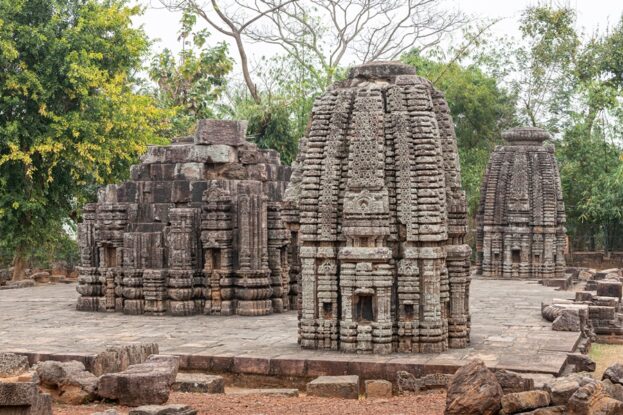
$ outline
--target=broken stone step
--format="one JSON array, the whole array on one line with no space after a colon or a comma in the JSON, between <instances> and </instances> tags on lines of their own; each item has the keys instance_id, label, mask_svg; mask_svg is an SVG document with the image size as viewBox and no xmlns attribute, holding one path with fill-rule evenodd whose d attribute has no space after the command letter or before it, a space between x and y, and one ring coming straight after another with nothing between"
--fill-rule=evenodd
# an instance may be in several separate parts
<instances>
[{"instance_id":1,"label":"broken stone step","mask_svg":"<svg viewBox=\"0 0 623 415\"><path fill-rule=\"evenodd\" d=\"M359 377L355 375L350 375L348 376L321 376L312 381L307 384L306 391L309 396L351 399L358 399L359 395Z\"/></svg>"},{"instance_id":2,"label":"broken stone step","mask_svg":"<svg viewBox=\"0 0 623 415\"><path fill-rule=\"evenodd\" d=\"M219 394L224 393L224 381L223 376L209 375L198 373L178 373L176 380L172 387L173 391L192 393L198 393Z\"/></svg>"},{"instance_id":3,"label":"broken stone step","mask_svg":"<svg viewBox=\"0 0 623 415\"><path fill-rule=\"evenodd\" d=\"M299 393L298 389L280 388L274 388L272 389L246 389L227 392L227 395L232 396L242 396L255 395L268 396L291 397L298 397Z\"/></svg>"}]
</instances>

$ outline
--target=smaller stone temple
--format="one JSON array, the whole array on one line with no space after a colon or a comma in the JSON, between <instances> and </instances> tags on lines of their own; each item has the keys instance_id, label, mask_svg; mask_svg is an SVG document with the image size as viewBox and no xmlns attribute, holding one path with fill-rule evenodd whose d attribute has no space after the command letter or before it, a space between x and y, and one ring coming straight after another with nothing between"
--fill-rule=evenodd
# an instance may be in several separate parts
<instances>
[{"instance_id":1,"label":"smaller stone temple","mask_svg":"<svg viewBox=\"0 0 623 415\"><path fill-rule=\"evenodd\" d=\"M185 138L166 146L150 146L139 165L131 166L131 180L118 185L110 185L100 190L97 203L86 205L78 233L81 263L78 290L80 295L76 309L83 311L116 311L128 314L177 315L208 314L257 316L288 310L291 295L296 298L296 282L290 283L288 260L289 235L281 218L280 203L290 176L290 167L280 165L279 154L272 150L262 150L245 140L246 123L237 121L201 120L194 137Z\"/></svg>"},{"instance_id":2,"label":"smaller stone temple","mask_svg":"<svg viewBox=\"0 0 623 415\"><path fill-rule=\"evenodd\" d=\"M296 249L290 262L299 273L300 288L299 319L299 341L303 348L384 354L394 352L429 353L464 347L469 343L470 321L469 315L470 249L463 241L467 223L465 195L461 187L458 153L452 120L442 93L435 89L429 81L416 75L415 68L396 62L372 62L352 69L347 80L336 83L314 103L309 132L303 140L285 200L283 214Z\"/></svg>"},{"instance_id":3,"label":"smaller stone temple","mask_svg":"<svg viewBox=\"0 0 623 415\"><path fill-rule=\"evenodd\" d=\"M506 131L502 135L508 144L496 147L492 154L482 183L480 204L477 216L477 256L479 271L483 277L510 279L530 279L547 280L563 278L565 271L565 213L559 171L554 155L554 147L550 145L543 146L543 142L551 138L549 133L539 128L521 127Z\"/></svg>"}]
</instances>

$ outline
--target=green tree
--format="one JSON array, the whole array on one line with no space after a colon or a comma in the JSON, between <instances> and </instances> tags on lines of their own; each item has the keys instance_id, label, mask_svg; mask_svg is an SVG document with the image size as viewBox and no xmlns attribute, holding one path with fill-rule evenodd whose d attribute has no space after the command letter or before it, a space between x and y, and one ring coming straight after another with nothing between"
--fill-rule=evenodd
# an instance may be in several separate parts
<instances>
[{"instance_id":1,"label":"green tree","mask_svg":"<svg viewBox=\"0 0 623 415\"><path fill-rule=\"evenodd\" d=\"M79 206L94 194L95 186L117 180L127 175L128 167L145 148L148 143L161 141L156 131L165 128L162 111L155 106L152 98L134 92L135 76L150 45L143 31L132 27L132 17L140 12L140 8L127 6L125 0L0 0L0 145L0 247L14 256L14 278L20 278L27 258L32 249L57 236L50 233L61 230L63 221L77 218Z\"/></svg>"},{"instance_id":2,"label":"green tree","mask_svg":"<svg viewBox=\"0 0 623 415\"><path fill-rule=\"evenodd\" d=\"M226 78L233 68L233 62L228 53L228 47L226 43L222 42L213 47L205 47L209 33L205 30L193 32L193 27L196 21L196 15L185 13L182 19L182 28L179 37L183 44L183 48L177 60L169 49L165 49L160 53L153 57L149 71L149 78L158 85L153 92L160 107L171 110L171 131L166 132L166 136L178 136L187 134L193 130L197 120L207 118L214 118L218 116L219 107L218 102L222 95L227 84Z\"/></svg>"},{"instance_id":3,"label":"green tree","mask_svg":"<svg viewBox=\"0 0 623 415\"><path fill-rule=\"evenodd\" d=\"M517 98L517 117L522 124L541 127L553 133L557 151L567 215L567 227L574 248L583 249L603 248L607 251L622 244L623 238L617 237L622 224L620 206L623 202L619 189L623 184L618 173L621 168L621 131L623 108L623 54L623 24L620 23L610 30L588 36L578 29L574 10L568 7L538 6L527 8L522 14L520 28L521 39L497 39L484 48L486 74L491 74Z\"/></svg>"}]
</instances>

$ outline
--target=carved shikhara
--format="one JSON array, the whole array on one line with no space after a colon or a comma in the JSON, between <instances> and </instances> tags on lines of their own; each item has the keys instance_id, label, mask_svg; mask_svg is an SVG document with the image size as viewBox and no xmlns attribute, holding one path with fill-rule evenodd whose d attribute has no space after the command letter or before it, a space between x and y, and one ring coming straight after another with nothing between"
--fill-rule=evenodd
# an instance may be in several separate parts
<instances>
[{"instance_id":1,"label":"carved shikhara","mask_svg":"<svg viewBox=\"0 0 623 415\"><path fill-rule=\"evenodd\" d=\"M542 280L565 277L565 213L559 173L552 146L544 146L542 142L550 138L550 134L540 128L522 127L506 131L502 136L509 144L497 147L492 154L482 183L480 204L477 219L477 248L479 272L483 277L513 279L537 279Z\"/></svg>"},{"instance_id":2,"label":"carved shikhara","mask_svg":"<svg viewBox=\"0 0 623 415\"><path fill-rule=\"evenodd\" d=\"M416 75L414 68L395 62L377 62L353 68L347 80L335 84L315 102L309 132L302 142L284 204L283 215L298 250L291 257L291 263L297 264L300 295L299 310L299 341L303 348L338 350L363 353L418 352L442 352L448 349L466 347L469 341L469 248L463 241L466 230L466 200L461 186L457 147L451 116L442 94L433 88L430 82Z\"/></svg>"},{"instance_id":3,"label":"carved shikhara","mask_svg":"<svg viewBox=\"0 0 623 415\"><path fill-rule=\"evenodd\" d=\"M80 295L76 309L84 311L118 311L128 314L179 315L206 314L229 315L262 315L288 310L291 298L295 308L296 280L291 284L288 260L289 235L281 218L280 204L290 175L290 167L280 165L278 152L259 149L245 140L246 123L234 121L201 120L195 137L171 145L150 147L141 164L131 167L131 180L119 185L110 185L100 191L97 204L87 204L78 233L81 261L78 291Z\"/></svg>"}]
</instances>

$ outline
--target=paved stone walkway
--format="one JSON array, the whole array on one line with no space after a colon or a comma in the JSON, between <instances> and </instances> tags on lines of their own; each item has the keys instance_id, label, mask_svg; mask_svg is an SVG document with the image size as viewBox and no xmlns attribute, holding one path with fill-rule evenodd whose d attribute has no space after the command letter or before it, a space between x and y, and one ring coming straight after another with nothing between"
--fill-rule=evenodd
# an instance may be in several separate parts
<instances>
[{"instance_id":1,"label":"paved stone walkway","mask_svg":"<svg viewBox=\"0 0 623 415\"><path fill-rule=\"evenodd\" d=\"M142 341L159 343L161 352L193 356L219 356L260 358L268 362L272 359L278 360L335 361L357 363L388 363L432 366L460 366L468 360L477 357L484 360L488 366L530 372L557 374L564 363L567 352L572 352L580 334L551 331L551 324L542 319L540 313L540 301L567 295L533 282L488 280L473 280L471 288L472 335L470 348L454 349L442 354L395 354L387 356L355 355L332 352L301 350L297 344L297 321L295 312L256 318L204 316L183 317L162 317L128 316L116 313L88 313L75 311L76 294L74 285L50 285L31 288L0 291L0 351L71 354L100 352L107 344Z\"/></svg>"}]
</instances>

